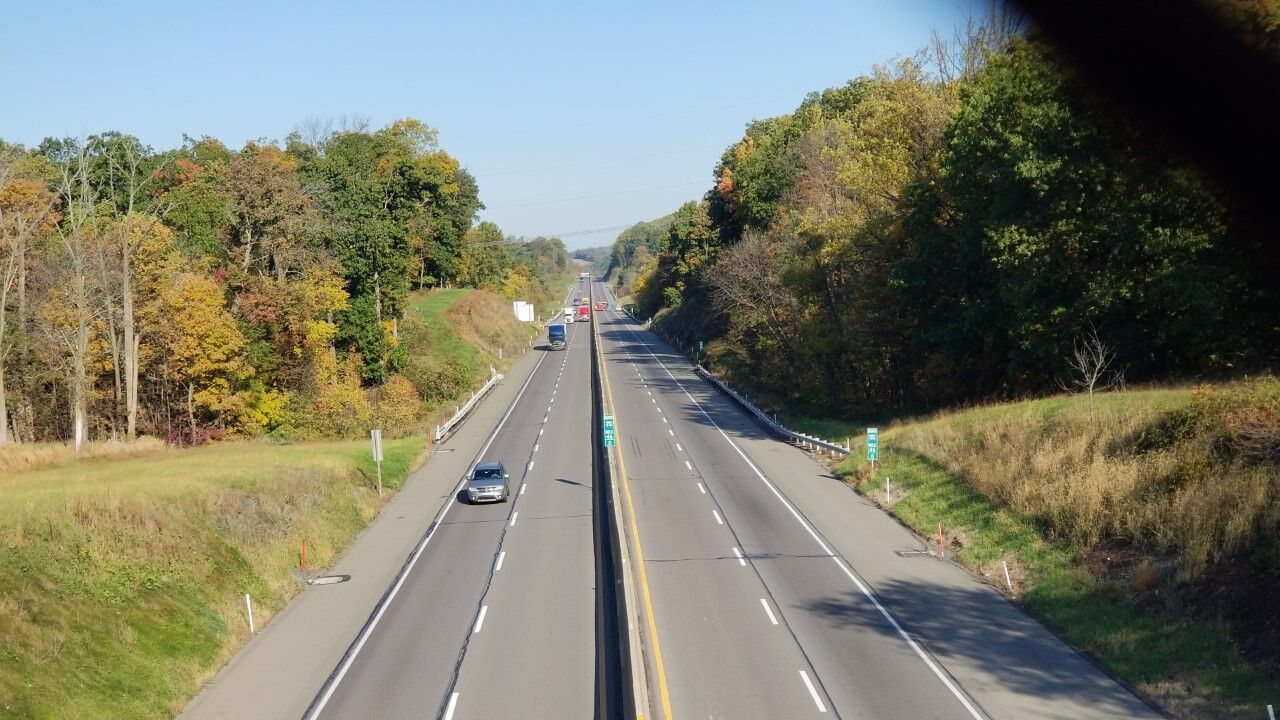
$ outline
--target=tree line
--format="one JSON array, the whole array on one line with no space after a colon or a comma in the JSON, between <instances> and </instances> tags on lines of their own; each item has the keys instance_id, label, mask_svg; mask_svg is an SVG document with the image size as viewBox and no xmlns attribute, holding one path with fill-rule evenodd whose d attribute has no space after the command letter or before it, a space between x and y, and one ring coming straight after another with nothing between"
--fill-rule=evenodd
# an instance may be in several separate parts
<instances>
[{"instance_id":1,"label":"tree line","mask_svg":"<svg viewBox=\"0 0 1280 720\"><path fill-rule=\"evenodd\" d=\"M364 122L338 129L316 122L278 142L254 141L235 151L212 137L187 138L180 148L157 152L132 136L114 131L81 138L48 138L32 149L0 141L0 442L128 438L147 433L185 444L224 434L253 435L281 430L330 435L355 399L385 387L402 406L390 412L408 423L420 412L420 393L401 373L412 349L399 329L411 291L440 286L482 287L516 298L546 302L569 260L559 239L516 240L491 223L474 223L481 204L475 179L439 145L433 128L409 118L373 131Z\"/></svg>"},{"instance_id":2,"label":"tree line","mask_svg":"<svg viewBox=\"0 0 1280 720\"><path fill-rule=\"evenodd\" d=\"M624 232L614 244L610 270L637 275L629 284L638 310L685 347L708 340L705 360L740 383L807 411L841 415L909 411L977 400L1054 391L1070 372L1071 350L1084 338L1099 338L1113 355L1113 367L1128 381L1227 375L1274 367L1280 347L1280 307L1263 235L1237 218L1229 199L1172 150L1096 99L1068 62L1044 41L997 18L844 85L808 95L793 113L753 122L714 168L714 185L701 200Z\"/></svg>"}]
</instances>

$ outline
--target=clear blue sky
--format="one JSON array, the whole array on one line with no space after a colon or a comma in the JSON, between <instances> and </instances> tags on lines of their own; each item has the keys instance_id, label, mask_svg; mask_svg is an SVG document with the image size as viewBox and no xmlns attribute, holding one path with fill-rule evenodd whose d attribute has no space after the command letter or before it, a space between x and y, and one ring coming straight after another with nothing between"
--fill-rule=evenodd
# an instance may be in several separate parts
<instances>
[{"instance_id":1,"label":"clear blue sky","mask_svg":"<svg viewBox=\"0 0 1280 720\"><path fill-rule=\"evenodd\" d=\"M440 130L440 144L477 176L487 218L511 234L531 236L624 225L665 214L708 189L714 162L750 120L789 112L810 91L836 85L924 45L934 27L947 31L971 8L972 0L897 0L829 2L485 2L109 2L74 0L57 4L7 2L0 12L0 138L34 146L45 136L81 136L109 129L135 134L158 150L178 146L183 134L215 136L234 148L254 138L282 138L306 116L365 115L378 127L400 117L413 116ZM615 231L565 237L570 248L609 244Z\"/></svg>"}]
</instances>

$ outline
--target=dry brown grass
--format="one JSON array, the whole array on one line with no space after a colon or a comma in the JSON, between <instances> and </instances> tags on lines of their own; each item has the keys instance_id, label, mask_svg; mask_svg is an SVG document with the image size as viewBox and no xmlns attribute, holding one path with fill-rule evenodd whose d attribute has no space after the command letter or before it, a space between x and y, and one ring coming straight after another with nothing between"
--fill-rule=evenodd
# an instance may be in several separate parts
<instances>
[{"instance_id":1,"label":"dry brown grass","mask_svg":"<svg viewBox=\"0 0 1280 720\"><path fill-rule=\"evenodd\" d=\"M1083 397L1064 397L945 415L894 432L893 442L965 477L980 493L1046 524L1053 534L1087 549L1108 538L1129 541L1178 554L1184 578L1194 576L1210 562L1265 536L1280 534L1280 469L1271 460L1280 400L1280 381L1266 378L1214 388L1170 389L1111 394L1095 397L1092 417Z\"/></svg>"},{"instance_id":2,"label":"dry brown grass","mask_svg":"<svg viewBox=\"0 0 1280 720\"><path fill-rule=\"evenodd\" d=\"M445 311L444 316L454 323L454 328L463 341L471 345L486 349L495 354L498 348L503 348L509 353L524 346L529 337L524 324L515 318L510 304L500 297L491 293L473 292L459 299Z\"/></svg>"},{"instance_id":3,"label":"dry brown grass","mask_svg":"<svg viewBox=\"0 0 1280 720\"><path fill-rule=\"evenodd\" d=\"M120 459L143 456L163 451L167 445L160 439L144 436L132 442L116 441L86 443L82 453L78 457L71 443L9 443L0 445L0 474L14 473L26 470L72 462L78 459Z\"/></svg>"}]
</instances>

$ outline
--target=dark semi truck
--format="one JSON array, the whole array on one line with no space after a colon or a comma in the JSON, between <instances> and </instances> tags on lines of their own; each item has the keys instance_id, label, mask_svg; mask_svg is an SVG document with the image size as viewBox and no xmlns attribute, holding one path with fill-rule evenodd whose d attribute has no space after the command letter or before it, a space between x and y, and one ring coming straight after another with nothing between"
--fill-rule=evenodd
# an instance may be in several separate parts
<instances>
[{"instance_id":1,"label":"dark semi truck","mask_svg":"<svg viewBox=\"0 0 1280 720\"><path fill-rule=\"evenodd\" d=\"M548 342L550 350L563 350L567 348L566 326L563 324L548 324Z\"/></svg>"}]
</instances>

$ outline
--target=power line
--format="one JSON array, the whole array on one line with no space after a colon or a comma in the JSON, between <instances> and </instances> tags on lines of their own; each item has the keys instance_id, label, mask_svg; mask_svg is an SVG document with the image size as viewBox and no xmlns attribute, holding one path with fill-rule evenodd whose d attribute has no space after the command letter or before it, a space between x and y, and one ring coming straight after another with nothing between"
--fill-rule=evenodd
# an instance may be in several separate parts
<instances>
[{"instance_id":1,"label":"power line","mask_svg":"<svg viewBox=\"0 0 1280 720\"><path fill-rule=\"evenodd\" d=\"M541 234L534 237L560 238L585 235L603 232L624 230L637 223L633 223L630 225L624 225L591 229L587 230L578 230L565 232Z\"/></svg>"},{"instance_id":2,"label":"power line","mask_svg":"<svg viewBox=\"0 0 1280 720\"><path fill-rule=\"evenodd\" d=\"M632 160L668 156L723 147L718 145L703 146L663 152L637 155L574 163L517 170L482 173L476 174L475 178L495 177L552 170L598 165Z\"/></svg>"},{"instance_id":3,"label":"power line","mask_svg":"<svg viewBox=\"0 0 1280 720\"><path fill-rule=\"evenodd\" d=\"M641 192L645 192L697 185L710 185L708 180L699 180L690 182L661 186L634 189L609 193L546 200L491 207L485 208L489 210L498 210L531 206L611 197Z\"/></svg>"}]
</instances>

